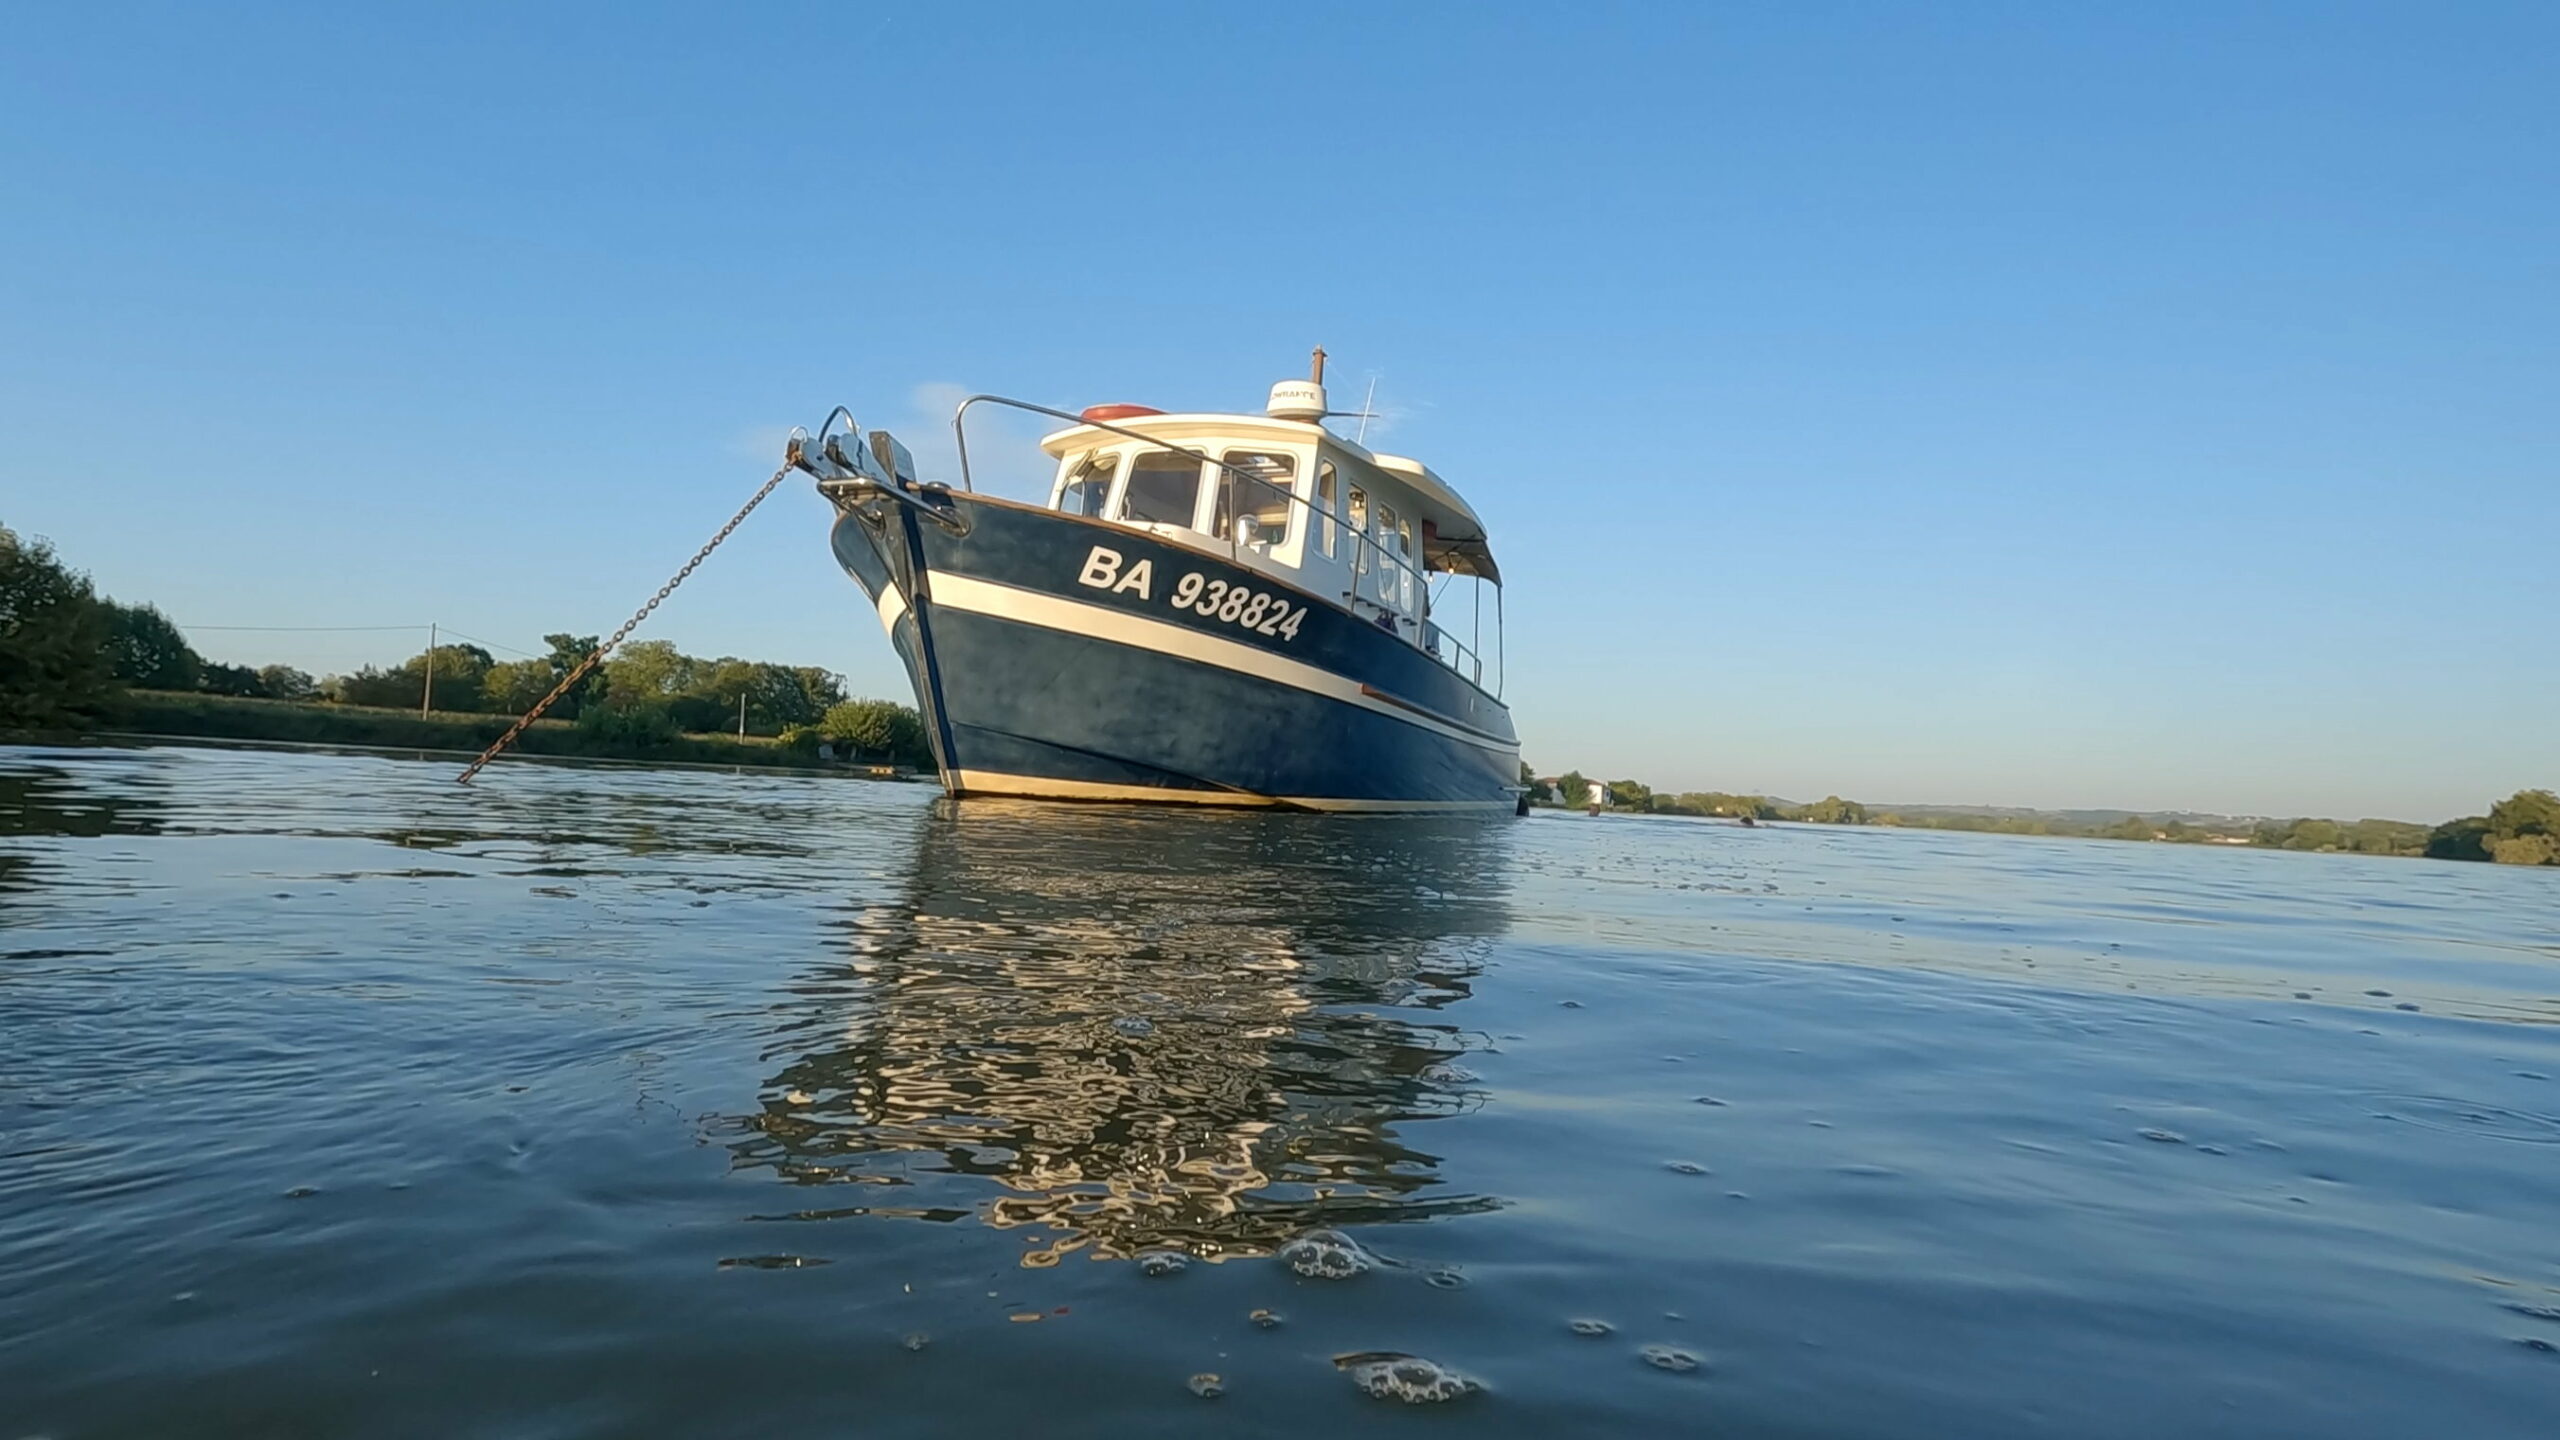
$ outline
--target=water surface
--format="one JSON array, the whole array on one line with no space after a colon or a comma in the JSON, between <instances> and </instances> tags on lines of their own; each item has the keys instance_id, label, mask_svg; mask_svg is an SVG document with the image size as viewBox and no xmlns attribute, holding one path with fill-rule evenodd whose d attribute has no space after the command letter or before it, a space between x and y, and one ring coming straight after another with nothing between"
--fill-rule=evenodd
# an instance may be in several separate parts
<instances>
[{"instance_id":1,"label":"water surface","mask_svg":"<svg viewBox=\"0 0 2560 1440\"><path fill-rule=\"evenodd\" d=\"M1674 1434L1753 1436L2554 1435L2560 1409L2560 876L2496 867L2006 837L1557 817L1484 823L940 802L928 788L797 777L502 766L466 792L444 762L172 748L0 751L0 1436L1027 1434ZM1337 1355L1424 1356L1483 1387L1439 1405L1371 1398ZM1372 1261L1344 1279L1299 1274L1283 1250L1329 1230Z\"/></svg>"}]
</instances>

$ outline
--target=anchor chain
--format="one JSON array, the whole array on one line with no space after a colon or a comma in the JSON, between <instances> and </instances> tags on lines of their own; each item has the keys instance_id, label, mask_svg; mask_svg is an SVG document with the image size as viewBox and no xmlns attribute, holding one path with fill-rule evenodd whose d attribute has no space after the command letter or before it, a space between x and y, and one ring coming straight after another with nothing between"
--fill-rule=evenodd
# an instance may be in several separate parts
<instances>
[{"instance_id":1,"label":"anchor chain","mask_svg":"<svg viewBox=\"0 0 2560 1440\"><path fill-rule=\"evenodd\" d=\"M552 689L458 775L455 783L468 784L485 766L514 743L523 732L582 679L600 665L607 655L653 612L763 502L796 467L800 446L795 438L790 457L716 533L618 629L557 683Z\"/></svg>"}]
</instances>

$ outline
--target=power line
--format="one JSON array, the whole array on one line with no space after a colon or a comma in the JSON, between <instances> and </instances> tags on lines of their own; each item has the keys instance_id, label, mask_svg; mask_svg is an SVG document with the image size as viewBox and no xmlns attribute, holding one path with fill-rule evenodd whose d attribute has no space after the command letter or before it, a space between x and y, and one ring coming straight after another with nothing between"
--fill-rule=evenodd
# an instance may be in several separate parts
<instances>
[{"instance_id":1,"label":"power line","mask_svg":"<svg viewBox=\"0 0 2560 1440\"><path fill-rule=\"evenodd\" d=\"M181 628L193 631L300 633L392 632L431 628L425 623L409 625L308 625L296 626L274 625L228 625L182 624ZM545 658L544 654L490 641L445 627L447 633L457 638L490 648L529 658Z\"/></svg>"},{"instance_id":2,"label":"power line","mask_svg":"<svg viewBox=\"0 0 2560 1440\"><path fill-rule=\"evenodd\" d=\"M445 634L493 649L506 651L513 654L536 659L547 658L544 654L529 651L479 638L445 627Z\"/></svg>"}]
</instances>

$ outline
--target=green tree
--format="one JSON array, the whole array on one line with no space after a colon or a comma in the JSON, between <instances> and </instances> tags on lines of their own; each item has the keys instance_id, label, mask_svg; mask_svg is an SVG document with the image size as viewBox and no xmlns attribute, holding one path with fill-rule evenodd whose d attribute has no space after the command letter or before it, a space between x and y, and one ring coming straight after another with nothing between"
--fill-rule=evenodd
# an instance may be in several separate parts
<instances>
[{"instance_id":1,"label":"green tree","mask_svg":"<svg viewBox=\"0 0 2560 1440\"><path fill-rule=\"evenodd\" d=\"M1605 789L1610 807L1648 813L1652 809L1653 792L1648 785L1629 779L1608 781Z\"/></svg>"},{"instance_id":2,"label":"green tree","mask_svg":"<svg viewBox=\"0 0 2560 1440\"><path fill-rule=\"evenodd\" d=\"M147 604L128 606L104 600L109 626L107 653L118 680L138 688L165 690L192 690L197 687L204 664L172 621L155 607Z\"/></svg>"},{"instance_id":3,"label":"green tree","mask_svg":"<svg viewBox=\"0 0 2560 1440\"><path fill-rule=\"evenodd\" d=\"M437 711L476 713L484 709L483 681L495 662L487 650L472 644L438 645L430 652L423 650L389 671L365 666L352 675L333 677L324 686L329 698L339 703L366 706L415 709L431 701ZM425 680L432 663L434 682L430 696Z\"/></svg>"},{"instance_id":4,"label":"green tree","mask_svg":"<svg viewBox=\"0 0 2560 1440\"><path fill-rule=\"evenodd\" d=\"M348 705L393 708L415 708L421 699L414 679L394 670L388 671L365 665L351 674L332 676L322 683L323 692L331 702Z\"/></svg>"},{"instance_id":5,"label":"green tree","mask_svg":"<svg viewBox=\"0 0 2560 1440\"><path fill-rule=\"evenodd\" d=\"M2492 859L2497 863L2510 865L2547 866L2560 865L2560 838L2544 833L2511 837L2492 837L2486 843Z\"/></svg>"},{"instance_id":6,"label":"green tree","mask_svg":"<svg viewBox=\"0 0 2560 1440\"><path fill-rule=\"evenodd\" d=\"M1846 801L1834 794L1805 807L1802 818L1813 823L1843 825L1862 825L1868 823L1868 812L1862 804L1852 801Z\"/></svg>"},{"instance_id":7,"label":"green tree","mask_svg":"<svg viewBox=\"0 0 2560 1440\"><path fill-rule=\"evenodd\" d=\"M266 696L266 691L258 671L247 667L205 662L197 686L206 693L257 698Z\"/></svg>"},{"instance_id":8,"label":"green tree","mask_svg":"<svg viewBox=\"0 0 2560 1440\"><path fill-rule=\"evenodd\" d=\"M576 721L579 734L601 750L648 750L680 739L680 730L664 703L653 699L609 696L604 701L588 704Z\"/></svg>"},{"instance_id":9,"label":"green tree","mask_svg":"<svg viewBox=\"0 0 2560 1440\"><path fill-rule=\"evenodd\" d=\"M884 760L925 768L931 761L921 720L915 709L883 700L852 700L830 707L817 727L823 739L851 749L857 758Z\"/></svg>"},{"instance_id":10,"label":"green tree","mask_svg":"<svg viewBox=\"0 0 2560 1440\"><path fill-rule=\"evenodd\" d=\"M2389 819L2363 818L2342 827L2342 848L2364 854L2387 855L2416 855L2422 853L2430 835L2426 827Z\"/></svg>"},{"instance_id":11,"label":"green tree","mask_svg":"<svg viewBox=\"0 0 2560 1440\"><path fill-rule=\"evenodd\" d=\"M2531 789L2521 791L2491 807L2487 819L2491 832L2501 838L2560 835L2560 795L2549 789Z\"/></svg>"},{"instance_id":12,"label":"green tree","mask_svg":"<svg viewBox=\"0 0 2560 1440\"><path fill-rule=\"evenodd\" d=\"M748 685L751 724L761 721L776 730L797 724L814 724L833 706L847 700L840 676L821 667L783 665L757 662Z\"/></svg>"},{"instance_id":13,"label":"green tree","mask_svg":"<svg viewBox=\"0 0 2560 1440\"><path fill-rule=\"evenodd\" d=\"M557 682L559 675L551 661L545 658L528 658L493 663L481 678L482 704L492 713L521 714L539 702Z\"/></svg>"},{"instance_id":14,"label":"green tree","mask_svg":"<svg viewBox=\"0 0 2560 1440\"><path fill-rule=\"evenodd\" d=\"M1656 796L1655 809L1675 813L1734 818L1771 819L1784 818L1779 808L1764 797L1755 795L1738 795L1725 792L1686 792L1670 800Z\"/></svg>"},{"instance_id":15,"label":"green tree","mask_svg":"<svg viewBox=\"0 0 2560 1440\"><path fill-rule=\"evenodd\" d=\"M554 633L543 636L544 643L551 648L546 660L552 669L553 683L571 673L593 653L602 640L598 635L577 636L566 633ZM600 667L583 675L554 706L551 713L558 718L571 719L579 717L586 705L601 697L606 686Z\"/></svg>"},{"instance_id":16,"label":"green tree","mask_svg":"<svg viewBox=\"0 0 2560 1440\"><path fill-rule=\"evenodd\" d=\"M625 644L604 666L607 693L617 700L672 702L694 687L703 663L681 653L671 641L654 640Z\"/></svg>"},{"instance_id":17,"label":"green tree","mask_svg":"<svg viewBox=\"0 0 2560 1440\"><path fill-rule=\"evenodd\" d=\"M2520 865L2560 865L2560 796L2548 789L2523 790L2491 807L2483 846L2497 863Z\"/></svg>"},{"instance_id":18,"label":"green tree","mask_svg":"<svg viewBox=\"0 0 2560 1440\"><path fill-rule=\"evenodd\" d=\"M259 668L257 672L262 694L269 698L291 701L307 701L318 697L318 685L309 673L288 665L273 664Z\"/></svg>"},{"instance_id":19,"label":"green tree","mask_svg":"<svg viewBox=\"0 0 2560 1440\"><path fill-rule=\"evenodd\" d=\"M431 701L434 709L458 712L478 712L484 708L483 680L495 662L489 651L472 644L440 644L431 652L422 652L403 664L399 672L422 701ZM434 682L430 692L424 681L432 664Z\"/></svg>"},{"instance_id":20,"label":"green tree","mask_svg":"<svg viewBox=\"0 0 2560 1440\"><path fill-rule=\"evenodd\" d=\"M1569 770L1557 779L1555 786L1558 804L1568 807L1582 807L1585 803L1591 781L1577 770Z\"/></svg>"},{"instance_id":21,"label":"green tree","mask_svg":"<svg viewBox=\"0 0 2560 1440\"><path fill-rule=\"evenodd\" d=\"M2489 823L2486 817L2475 816L2454 819L2435 826L2427 835L2423 853L2430 858L2453 860L2486 862L2492 859L2486 843L2489 837Z\"/></svg>"},{"instance_id":22,"label":"green tree","mask_svg":"<svg viewBox=\"0 0 2560 1440\"><path fill-rule=\"evenodd\" d=\"M791 675L800 693L800 699L793 703L800 709L795 713L805 713L813 724L829 708L849 698L843 688L843 677L820 667L801 666L789 668Z\"/></svg>"},{"instance_id":23,"label":"green tree","mask_svg":"<svg viewBox=\"0 0 2560 1440\"><path fill-rule=\"evenodd\" d=\"M112 703L121 688L108 654L111 629L109 618L87 577L64 567L44 540L26 540L0 526L0 728L45 729L75 727L93 719Z\"/></svg>"}]
</instances>

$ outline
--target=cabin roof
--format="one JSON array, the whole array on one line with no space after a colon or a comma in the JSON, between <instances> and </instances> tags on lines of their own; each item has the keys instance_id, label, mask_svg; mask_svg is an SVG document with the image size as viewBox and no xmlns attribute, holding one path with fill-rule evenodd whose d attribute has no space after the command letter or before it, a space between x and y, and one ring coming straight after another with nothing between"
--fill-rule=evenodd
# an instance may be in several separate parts
<instances>
[{"instance_id":1,"label":"cabin roof","mask_svg":"<svg viewBox=\"0 0 2560 1440\"><path fill-rule=\"evenodd\" d=\"M1416 525L1423 527L1425 568L1501 581L1484 525L1464 499L1428 466L1410 458L1374 453L1313 423L1246 414L1189 413L1134 417L1112 421L1114 431L1087 425L1074 425L1041 437L1041 449L1052 457L1130 440L1123 431L1174 444L1222 440L1298 445L1317 442L1334 451L1356 471L1364 467L1411 494Z\"/></svg>"}]
</instances>

